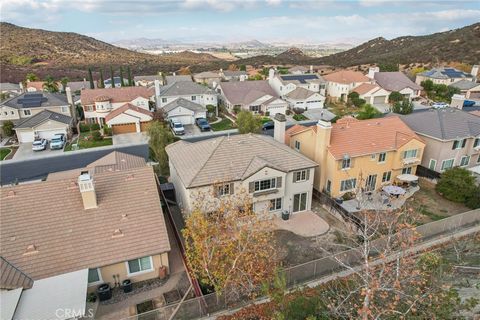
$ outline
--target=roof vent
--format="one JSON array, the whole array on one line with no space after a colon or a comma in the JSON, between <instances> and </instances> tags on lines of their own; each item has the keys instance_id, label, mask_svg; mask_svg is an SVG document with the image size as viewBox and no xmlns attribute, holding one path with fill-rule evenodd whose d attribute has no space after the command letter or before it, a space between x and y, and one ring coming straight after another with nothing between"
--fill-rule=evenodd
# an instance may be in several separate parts
<instances>
[{"instance_id":1,"label":"roof vent","mask_svg":"<svg viewBox=\"0 0 480 320\"><path fill-rule=\"evenodd\" d=\"M123 234L121 230L119 229L115 229L112 235L112 239L113 238L123 237Z\"/></svg>"},{"instance_id":2,"label":"roof vent","mask_svg":"<svg viewBox=\"0 0 480 320\"><path fill-rule=\"evenodd\" d=\"M14 190L10 190L7 194L7 197L10 198L14 197L16 196L16 192Z\"/></svg>"},{"instance_id":3,"label":"roof vent","mask_svg":"<svg viewBox=\"0 0 480 320\"><path fill-rule=\"evenodd\" d=\"M24 254L25 255L33 254L38 252L38 251L35 245L33 244L29 245L28 245Z\"/></svg>"},{"instance_id":4,"label":"roof vent","mask_svg":"<svg viewBox=\"0 0 480 320\"><path fill-rule=\"evenodd\" d=\"M134 179L134 174L128 174L125 179L125 181L129 181Z\"/></svg>"},{"instance_id":5,"label":"roof vent","mask_svg":"<svg viewBox=\"0 0 480 320\"><path fill-rule=\"evenodd\" d=\"M15 241L16 240L16 236L12 236L8 239L11 241Z\"/></svg>"},{"instance_id":6,"label":"roof vent","mask_svg":"<svg viewBox=\"0 0 480 320\"><path fill-rule=\"evenodd\" d=\"M128 214L122 214L122 216L121 220L128 220Z\"/></svg>"}]
</instances>

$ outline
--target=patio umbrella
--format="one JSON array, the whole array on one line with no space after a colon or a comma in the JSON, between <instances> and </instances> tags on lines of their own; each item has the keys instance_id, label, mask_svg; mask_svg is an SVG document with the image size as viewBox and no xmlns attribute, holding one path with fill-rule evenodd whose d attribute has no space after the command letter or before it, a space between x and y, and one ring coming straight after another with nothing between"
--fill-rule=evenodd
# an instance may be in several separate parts
<instances>
[{"instance_id":1,"label":"patio umbrella","mask_svg":"<svg viewBox=\"0 0 480 320\"><path fill-rule=\"evenodd\" d=\"M419 180L418 179L418 177L416 175L408 174L402 174L398 176L397 175L397 179L401 181L410 182Z\"/></svg>"},{"instance_id":2,"label":"patio umbrella","mask_svg":"<svg viewBox=\"0 0 480 320\"><path fill-rule=\"evenodd\" d=\"M382 188L383 191L391 195L402 195L406 193L405 189L402 188L397 186L386 186Z\"/></svg>"}]
</instances>

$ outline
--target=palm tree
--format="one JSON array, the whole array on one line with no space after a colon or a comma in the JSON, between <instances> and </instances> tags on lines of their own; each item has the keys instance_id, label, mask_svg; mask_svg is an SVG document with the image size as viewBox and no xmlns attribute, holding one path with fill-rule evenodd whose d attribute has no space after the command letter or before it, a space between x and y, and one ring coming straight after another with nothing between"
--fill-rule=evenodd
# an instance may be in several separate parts
<instances>
[{"instance_id":1,"label":"palm tree","mask_svg":"<svg viewBox=\"0 0 480 320\"><path fill-rule=\"evenodd\" d=\"M34 81L38 81L40 79L33 73L28 73L26 76L26 80L30 82Z\"/></svg>"},{"instance_id":2,"label":"palm tree","mask_svg":"<svg viewBox=\"0 0 480 320\"><path fill-rule=\"evenodd\" d=\"M65 92L68 82L69 82L69 78L67 77L62 77L60 81L60 84L61 82L63 92Z\"/></svg>"},{"instance_id":3,"label":"palm tree","mask_svg":"<svg viewBox=\"0 0 480 320\"><path fill-rule=\"evenodd\" d=\"M47 76L43 84L43 89L48 92L53 93L58 92L58 85L57 83L51 75Z\"/></svg>"}]
</instances>

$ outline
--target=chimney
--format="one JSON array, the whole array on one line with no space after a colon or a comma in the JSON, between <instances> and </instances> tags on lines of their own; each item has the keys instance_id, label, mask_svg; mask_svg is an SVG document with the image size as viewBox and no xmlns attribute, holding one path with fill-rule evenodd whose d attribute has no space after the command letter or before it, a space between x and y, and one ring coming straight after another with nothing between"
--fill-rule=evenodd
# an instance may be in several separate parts
<instances>
[{"instance_id":1,"label":"chimney","mask_svg":"<svg viewBox=\"0 0 480 320\"><path fill-rule=\"evenodd\" d=\"M473 65L471 71L471 75L474 77L474 81L476 81L478 73L479 73L480 66L478 65Z\"/></svg>"},{"instance_id":2,"label":"chimney","mask_svg":"<svg viewBox=\"0 0 480 320\"><path fill-rule=\"evenodd\" d=\"M325 186L326 180L326 176L325 171L327 167L327 161L328 147L330 146L332 126L329 121L319 120L317 124L317 132L316 139L317 143L316 148L315 157L314 161L319 164L320 174L315 175L316 184L319 188L319 190L323 190Z\"/></svg>"},{"instance_id":3,"label":"chimney","mask_svg":"<svg viewBox=\"0 0 480 320\"><path fill-rule=\"evenodd\" d=\"M273 80L275 74L275 70L271 68L270 67L269 72L268 80L271 81Z\"/></svg>"},{"instance_id":4,"label":"chimney","mask_svg":"<svg viewBox=\"0 0 480 320\"><path fill-rule=\"evenodd\" d=\"M97 200L93 180L88 171L82 171L78 179L78 184L80 192L81 193L84 207L85 210L95 208L97 208Z\"/></svg>"},{"instance_id":5,"label":"chimney","mask_svg":"<svg viewBox=\"0 0 480 320\"><path fill-rule=\"evenodd\" d=\"M313 74L313 65L310 65L310 73Z\"/></svg>"},{"instance_id":6,"label":"chimney","mask_svg":"<svg viewBox=\"0 0 480 320\"><path fill-rule=\"evenodd\" d=\"M155 95L156 107L157 109L160 108L160 81L158 80L154 80Z\"/></svg>"},{"instance_id":7,"label":"chimney","mask_svg":"<svg viewBox=\"0 0 480 320\"><path fill-rule=\"evenodd\" d=\"M176 72L173 72L173 76L176 76Z\"/></svg>"},{"instance_id":8,"label":"chimney","mask_svg":"<svg viewBox=\"0 0 480 320\"><path fill-rule=\"evenodd\" d=\"M463 105L465 100L465 95L455 94L454 94L451 99L451 102L450 107L459 109L463 109Z\"/></svg>"},{"instance_id":9,"label":"chimney","mask_svg":"<svg viewBox=\"0 0 480 320\"><path fill-rule=\"evenodd\" d=\"M379 67L370 67L368 72L367 77L371 79L374 79L374 74L377 72L379 72Z\"/></svg>"},{"instance_id":10,"label":"chimney","mask_svg":"<svg viewBox=\"0 0 480 320\"><path fill-rule=\"evenodd\" d=\"M279 142L283 144L285 144L285 137L286 123L286 119L285 115L280 113L276 113L273 120L274 120L274 139Z\"/></svg>"},{"instance_id":11,"label":"chimney","mask_svg":"<svg viewBox=\"0 0 480 320\"><path fill-rule=\"evenodd\" d=\"M73 105L73 99L71 91L71 88L70 87L66 87L65 89L66 97L67 95L67 100L70 105Z\"/></svg>"}]
</instances>

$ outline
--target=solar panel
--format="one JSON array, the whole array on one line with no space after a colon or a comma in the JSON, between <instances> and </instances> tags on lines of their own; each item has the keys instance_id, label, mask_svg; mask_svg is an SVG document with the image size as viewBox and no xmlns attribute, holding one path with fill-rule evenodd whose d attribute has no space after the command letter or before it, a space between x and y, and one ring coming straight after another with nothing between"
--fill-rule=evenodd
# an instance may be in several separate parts
<instances>
[{"instance_id":1,"label":"solar panel","mask_svg":"<svg viewBox=\"0 0 480 320\"><path fill-rule=\"evenodd\" d=\"M318 76L313 74L306 74L304 75L282 75L281 78L282 80L289 81L298 81L301 83L306 83L306 80L311 80L318 79Z\"/></svg>"},{"instance_id":2,"label":"solar panel","mask_svg":"<svg viewBox=\"0 0 480 320\"><path fill-rule=\"evenodd\" d=\"M47 101L48 99L44 97L42 93L26 93L23 97L18 99L18 103L22 105L23 108L37 107L41 107L42 103Z\"/></svg>"}]
</instances>

